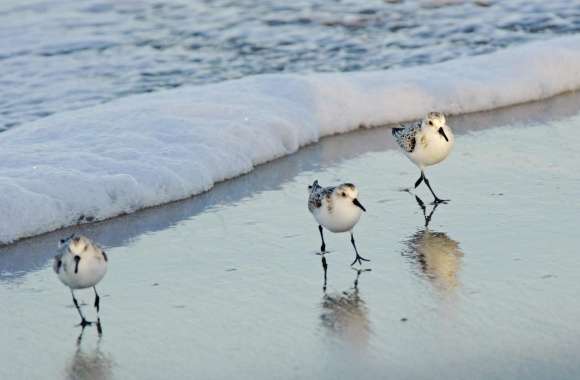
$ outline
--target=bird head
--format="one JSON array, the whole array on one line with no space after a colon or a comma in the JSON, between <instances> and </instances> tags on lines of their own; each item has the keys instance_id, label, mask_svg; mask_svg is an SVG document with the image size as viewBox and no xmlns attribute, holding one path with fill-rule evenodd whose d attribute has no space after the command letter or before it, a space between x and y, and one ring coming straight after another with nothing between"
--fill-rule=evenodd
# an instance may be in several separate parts
<instances>
[{"instance_id":1,"label":"bird head","mask_svg":"<svg viewBox=\"0 0 580 380\"><path fill-rule=\"evenodd\" d=\"M345 201L351 202L357 207L366 212L366 210L362 204L358 200L358 190L354 184L349 183L345 183L340 185L335 189L334 194L337 199Z\"/></svg>"}]
</instances>

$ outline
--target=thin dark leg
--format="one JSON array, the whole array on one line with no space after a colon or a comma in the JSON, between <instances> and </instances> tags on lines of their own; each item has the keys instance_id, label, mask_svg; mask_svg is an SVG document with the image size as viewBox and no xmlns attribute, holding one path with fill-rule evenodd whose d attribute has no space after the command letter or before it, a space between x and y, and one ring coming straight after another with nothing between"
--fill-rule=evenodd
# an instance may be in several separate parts
<instances>
[{"instance_id":1,"label":"thin dark leg","mask_svg":"<svg viewBox=\"0 0 580 380\"><path fill-rule=\"evenodd\" d=\"M99 311L100 298L97 292L96 287L93 287L95 294L95 298L94 307L96 308L97 314L97 322L96 322L98 334L101 335L102 335L102 326L100 320L99 313L98 315Z\"/></svg>"},{"instance_id":2,"label":"thin dark leg","mask_svg":"<svg viewBox=\"0 0 580 380\"><path fill-rule=\"evenodd\" d=\"M324 255L322 255L322 265L324 273L324 278L323 291L326 292L327 282L327 269L328 267L326 259Z\"/></svg>"},{"instance_id":3,"label":"thin dark leg","mask_svg":"<svg viewBox=\"0 0 580 380\"><path fill-rule=\"evenodd\" d=\"M95 293L95 297L94 306L96 309L97 313L99 312L99 308L100 298L97 292L96 287L93 287Z\"/></svg>"},{"instance_id":4,"label":"thin dark leg","mask_svg":"<svg viewBox=\"0 0 580 380\"><path fill-rule=\"evenodd\" d=\"M321 252L324 253L325 251L325 243L323 235L323 228L320 224L319 226L319 230L322 242L321 248Z\"/></svg>"},{"instance_id":5,"label":"thin dark leg","mask_svg":"<svg viewBox=\"0 0 580 380\"><path fill-rule=\"evenodd\" d=\"M423 213L425 221L425 227L427 228L430 222L436 208L438 207L439 203L437 203L436 202L428 216L426 213L426 207L422 199L415 195L415 198L417 202Z\"/></svg>"},{"instance_id":6,"label":"thin dark leg","mask_svg":"<svg viewBox=\"0 0 580 380\"><path fill-rule=\"evenodd\" d=\"M427 186L431 192L435 199L434 200L435 203L443 203L449 201L447 200L441 199L437 197L437 196L432 189L429 182L427 178L423 175L424 179L425 182Z\"/></svg>"},{"instance_id":7,"label":"thin dark leg","mask_svg":"<svg viewBox=\"0 0 580 380\"><path fill-rule=\"evenodd\" d=\"M362 271L362 270L358 269L360 270L357 270L357 274L355 279L354 282L354 289L358 290L358 282L360 275Z\"/></svg>"},{"instance_id":8,"label":"thin dark leg","mask_svg":"<svg viewBox=\"0 0 580 380\"><path fill-rule=\"evenodd\" d=\"M421 183L425 177L424 178L424 174L422 170L421 171L421 175L417 181L415 183L414 187L417 188Z\"/></svg>"},{"instance_id":9,"label":"thin dark leg","mask_svg":"<svg viewBox=\"0 0 580 380\"><path fill-rule=\"evenodd\" d=\"M71 288L72 299L73 297L73 302L81 318L81 321L80 326L84 327L83 328L87 326L92 324L92 322L87 321L82 313L82 312L78 303L77 299L75 298L73 290Z\"/></svg>"},{"instance_id":10,"label":"thin dark leg","mask_svg":"<svg viewBox=\"0 0 580 380\"><path fill-rule=\"evenodd\" d=\"M362 273L366 272L370 272L372 270L370 269L356 269L357 273L356 277L354 281L354 289L358 291L358 286L359 278L361 274Z\"/></svg>"},{"instance_id":11,"label":"thin dark leg","mask_svg":"<svg viewBox=\"0 0 580 380\"><path fill-rule=\"evenodd\" d=\"M420 208L421 208L424 215L426 218L426 207L424 203L421 198L416 195L415 194L415 198Z\"/></svg>"},{"instance_id":12,"label":"thin dark leg","mask_svg":"<svg viewBox=\"0 0 580 380\"><path fill-rule=\"evenodd\" d=\"M86 326L83 325L80 333L78 337L77 338L77 345L78 347L81 343L84 331Z\"/></svg>"},{"instance_id":13,"label":"thin dark leg","mask_svg":"<svg viewBox=\"0 0 580 380\"><path fill-rule=\"evenodd\" d=\"M415 194L415 198L417 202L423 213L425 222L425 227L429 227L428 226L432 212L428 217L426 213L426 207L424 203L421 198L420 198L416 195Z\"/></svg>"},{"instance_id":14,"label":"thin dark leg","mask_svg":"<svg viewBox=\"0 0 580 380\"><path fill-rule=\"evenodd\" d=\"M351 242L354 248L356 255L355 259L351 264L351 266L355 264L358 261L359 264L362 265L362 261L371 261L368 259L364 258L359 255L355 242L354 237L352 231L351 234Z\"/></svg>"},{"instance_id":15,"label":"thin dark leg","mask_svg":"<svg viewBox=\"0 0 580 380\"><path fill-rule=\"evenodd\" d=\"M426 215L425 222L425 227L428 228L428 226L434 213L436 209L440 203L435 203L431 211L427 217Z\"/></svg>"}]
</instances>

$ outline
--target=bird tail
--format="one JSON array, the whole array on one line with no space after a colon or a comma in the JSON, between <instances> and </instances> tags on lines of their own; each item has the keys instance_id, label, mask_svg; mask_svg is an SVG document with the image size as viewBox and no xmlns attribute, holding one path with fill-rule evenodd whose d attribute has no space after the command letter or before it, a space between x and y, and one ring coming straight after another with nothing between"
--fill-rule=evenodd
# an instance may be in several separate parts
<instances>
[{"instance_id":1,"label":"bird tail","mask_svg":"<svg viewBox=\"0 0 580 380\"><path fill-rule=\"evenodd\" d=\"M399 128L392 128L392 135L396 137L403 131L405 127L404 127L401 123Z\"/></svg>"},{"instance_id":2,"label":"bird tail","mask_svg":"<svg viewBox=\"0 0 580 380\"><path fill-rule=\"evenodd\" d=\"M309 185L308 187L308 191L311 192L321 186L319 185L318 180L315 180L312 185Z\"/></svg>"},{"instance_id":3,"label":"bird tail","mask_svg":"<svg viewBox=\"0 0 580 380\"><path fill-rule=\"evenodd\" d=\"M68 237L64 238L59 241L58 248L61 248L65 246L67 242L68 242L76 235L73 233Z\"/></svg>"}]
</instances>

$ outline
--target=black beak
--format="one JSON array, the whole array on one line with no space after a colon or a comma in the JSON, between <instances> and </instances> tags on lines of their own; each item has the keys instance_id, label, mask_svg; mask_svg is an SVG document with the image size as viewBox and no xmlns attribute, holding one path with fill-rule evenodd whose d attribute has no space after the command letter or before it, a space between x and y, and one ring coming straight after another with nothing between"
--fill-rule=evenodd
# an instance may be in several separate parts
<instances>
[{"instance_id":1,"label":"black beak","mask_svg":"<svg viewBox=\"0 0 580 380\"><path fill-rule=\"evenodd\" d=\"M445 133L443 128L441 126L438 130L438 133L442 135L448 143L449 140Z\"/></svg>"},{"instance_id":2,"label":"black beak","mask_svg":"<svg viewBox=\"0 0 580 380\"><path fill-rule=\"evenodd\" d=\"M80 259L81 259L80 256L76 255L74 256L75 264L75 268L74 273L78 273L78 267Z\"/></svg>"},{"instance_id":3,"label":"black beak","mask_svg":"<svg viewBox=\"0 0 580 380\"><path fill-rule=\"evenodd\" d=\"M353 201L354 206L355 205L361 209L365 212L366 212L366 210L362 204L358 201L359 200L355 198Z\"/></svg>"}]
</instances>

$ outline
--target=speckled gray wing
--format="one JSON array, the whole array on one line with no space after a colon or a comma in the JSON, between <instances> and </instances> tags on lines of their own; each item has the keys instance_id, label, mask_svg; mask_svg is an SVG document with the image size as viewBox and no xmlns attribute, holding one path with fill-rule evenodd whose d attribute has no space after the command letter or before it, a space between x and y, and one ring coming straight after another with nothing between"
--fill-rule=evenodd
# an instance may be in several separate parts
<instances>
[{"instance_id":1,"label":"speckled gray wing","mask_svg":"<svg viewBox=\"0 0 580 380\"><path fill-rule=\"evenodd\" d=\"M392 134L400 147L407 152L410 153L414 151L416 144L416 134L420 131L421 125L419 124L409 126L400 128L392 128Z\"/></svg>"},{"instance_id":2,"label":"speckled gray wing","mask_svg":"<svg viewBox=\"0 0 580 380\"><path fill-rule=\"evenodd\" d=\"M334 187L323 188L319 186L312 189L309 197L308 206L310 212L312 212L316 209L322 207L323 199L331 195L334 190Z\"/></svg>"},{"instance_id":3,"label":"speckled gray wing","mask_svg":"<svg viewBox=\"0 0 580 380\"><path fill-rule=\"evenodd\" d=\"M58 274L59 273L62 266L62 254L59 254L54 257L53 266L53 268L54 272Z\"/></svg>"}]
</instances>

